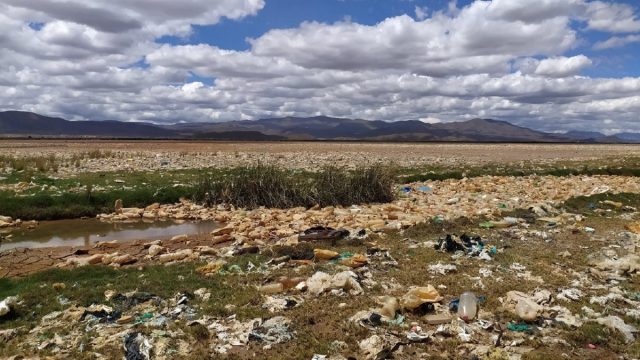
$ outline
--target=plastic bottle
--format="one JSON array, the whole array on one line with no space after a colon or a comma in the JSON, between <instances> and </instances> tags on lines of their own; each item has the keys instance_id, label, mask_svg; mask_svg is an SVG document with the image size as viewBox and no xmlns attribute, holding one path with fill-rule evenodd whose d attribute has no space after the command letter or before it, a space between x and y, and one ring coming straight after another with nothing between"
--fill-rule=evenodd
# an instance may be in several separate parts
<instances>
[{"instance_id":1,"label":"plastic bottle","mask_svg":"<svg viewBox=\"0 0 640 360\"><path fill-rule=\"evenodd\" d=\"M476 295L470 292L466 292L461 294L459 299L458 310L458 316L467 323L472 320L476 317L477 311L477 299Z\"/></svg>"},{"instance_id":2,"label":"plastic bottle","mask_svg":"<svg viewBox=\"0 0 640 360\"><path fill-rule=\"evenodd\" d=\"M279 293L285 290L282 283L272 283L259 287L259 292L266 294L272 294Z\"/></svg>"},{"instance_id":3,"label":"plastic bottle","mask_svg":"<svg viewBox=\"0 0 640 360\"><path fill-rule=\"evenodd\" d=\"M282 283L283 289L290 289L295 287L300 283L306 280L305 278L299 277L290 278L286 277L281 277L277 280L281 285Z\"/></svg>"}]
</instances>

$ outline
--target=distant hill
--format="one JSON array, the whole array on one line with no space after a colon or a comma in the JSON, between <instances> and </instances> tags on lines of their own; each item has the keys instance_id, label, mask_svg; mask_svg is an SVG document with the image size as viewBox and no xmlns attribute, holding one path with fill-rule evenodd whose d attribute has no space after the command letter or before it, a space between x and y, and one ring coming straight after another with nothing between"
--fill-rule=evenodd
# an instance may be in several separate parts
<instances>
[{"instance_id":1,"label":"distant hill","mask_svg":"<svg viewBox=\"0 0 640 360\"><path fill-rule=\"evenodd\" d=\"M122 122L116 121L69 121L64 119L44 116L35 113L15 111L7 111L5 112L0 112L0 135L58 136L80 136L103 137L144 138L168 138L176 136L175 132L151 124L145 123Z\"/></svg>"},{"instance_id":2,"label":"distant hill","mask_svg":"<svg viewBox=\"0 0 640 360\"><path fill-rule=\"evenodd\" d=\"M265 134L283 136L289 139L304 140L308 139L331 140L376 140L399 141L461 141L506 142L510 141L523 142L557 142L570 141L566 137L541 132L513 125L507 122L485 119L475 119L463 122L430 124L415 120L390 122L335 118L322 116L304 118L296 117L274 118L251 121L235 121L220 123L195 123L171 125L165 128L187 135L192 135L199 132L250 131L257 131Z\"/></svg>"},{"instance_id":3,"label":"distant hill","mask_svg":"<svg viewBox=\"0 0 640 360\"><path fill-rule=\"evenodd\" d=\"M600 143L640 142L640 133L626 133L610 136L595 132L574 131L563 134L553 134L537 131L502 121L487 119L476 119L460 122L430 124L415 120L388 122L389 121L336 118L323 116L272 118L248 121L234 121L214 123L184 123L160 126L149 123L108 121L68 121L64 119L44 116L29 112L8 111L0 113L0 136L42 136L141 138L201 139L237 141L327 140L404 141L496 142L575 142Z\"/></svg>"},{"instance_id":4,"label":"distant hill","mask_svg":"<svg viewBox=\"0 0 640 360\"><path fill-rule=\"evenodd\" d=\"M596 139L601 138L607 136L599 132L589 131L584 131L574 130L564 133L564 136L575 139L580 140Z\"/></svg>"},{"instance_id":5,"label":"distant hill","mask_svg":"<svg viewBox=\"0 0 640 360\"><path fill-rule=\"evenodd\" d=\"M234 141L278 141L287 140L287 138L282 136L272 135L266 135L260 132L256 131L225 131L223 132L209 132L197 133L192 136L193 139L211 140Z\"/></svg>"},{"instance_id":6,"label":"distant hill","mask_svg":"<svg viewBox=\"0 0 640 360\"><path fill-rule=\"evenodd\" d=\"M615 137L624 141L635 142L640 142L640 133L632 133L624 132L626 133L621 133L615 134Z\"/></svg>"},{"instance_id":7,"label":"distant hill","mask_svg":"<svg viewBox=\"0 0 640 360\"><path fill-rule=\"evenodd\" d=\"M640 142L640 134L636 133L623 133L611 135L606 135L602 133L598 132L584 131L570 131L566 133L565 132L564 136L586 143L606 143L610 144L615 143L636 143Z\"/></svg>"}]
</instances>

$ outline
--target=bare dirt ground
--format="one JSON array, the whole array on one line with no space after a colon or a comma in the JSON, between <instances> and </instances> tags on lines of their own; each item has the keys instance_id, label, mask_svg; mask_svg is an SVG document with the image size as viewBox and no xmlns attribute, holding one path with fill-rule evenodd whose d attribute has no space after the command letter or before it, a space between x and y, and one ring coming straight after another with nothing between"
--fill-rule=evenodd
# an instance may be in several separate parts
<instances>
[{"instance_id":1,"label":"bare dirt ground","mask_svg":"<svg viewBox=\"0 0 640 360\"><path fill-rule=\"evenodd\" d=\"M402 183L395 203L316 209L204 209L192 204L164 204L125 211L140 217L155 210L179 219L208 217L227 224L205 237L188 236L153 242L104 243L95 247L70 247L12 250L0 253L0 306L0 357L35 356L50 358L127 359L439 359L535 360L540 359L640 359L640 281L640 183L637 176L618 175L542 176L489 176ZM576 161L579 166L620 166L638 172L638 162L624 160L640 158L640 146L624 145L297 143L264 143L60 140L35 141L0 140L0 155L21 157L68 156L98 150L114 152L106 157L83 157L78 164L61 166L58 175L74 176L88 172L109 171L123 175L129 170L162 170L241 165L257 161L296 168L311 168L326 164L350 166L382 162L404 167L436 167L457 170L464 166L519 169L532 162L562 169L567 161ZM299 239L298 232L316 224L351 230L351 236L337 241ZM477 313L465 319L455 309L462 292L473 291ZM7 182L25 171L6 166ZM479 235L481 240L464 240L462 234ZM104 218L116 220L117 215L109 214Z\"/></svg>"},{"instance_id":2,"label":"bare dirt ground","mask_svg":"<svg viewBox=\"0 0 640 360\"><path fill-rule=\"evenodd\" d=\"M341 142L230 142L164 141L76 140L0 140L0 151L7 154L31 156L55 153L76 153L96 150L124 152L139 152L182 153L186 155L194 153L215 153L228 154L245 153L264 157L308 154L316 156L316 161L322 161L323 155L331 154L355 162L364 154L366 157L405 164L417 161L426 163L433 162L476 164L480 162L505 163L524 161L575 160L601 159L611 157L625 157L640 156L640 146L636 145L549 144L463 144L441 143L363 143Z\"/></svg>"}]
</instances>

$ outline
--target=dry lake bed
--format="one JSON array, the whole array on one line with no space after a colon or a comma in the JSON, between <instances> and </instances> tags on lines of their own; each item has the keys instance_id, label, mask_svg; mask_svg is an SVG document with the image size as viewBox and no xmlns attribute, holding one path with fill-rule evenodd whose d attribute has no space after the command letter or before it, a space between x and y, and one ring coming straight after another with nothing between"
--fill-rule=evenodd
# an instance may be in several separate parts
<instances>
[{"instance_id":1,"label":"dry lake bed","mask_svg":"<svg viewBox=\"0 0 640 360\"><path fill-rule=\"evenodd\" d=\"M227 358L232 359L639 359L640 297L640 145L346 143L342 142L217 142L66 140L0 140L0 357L115 359Z\"/></svg>"}]
</instances>

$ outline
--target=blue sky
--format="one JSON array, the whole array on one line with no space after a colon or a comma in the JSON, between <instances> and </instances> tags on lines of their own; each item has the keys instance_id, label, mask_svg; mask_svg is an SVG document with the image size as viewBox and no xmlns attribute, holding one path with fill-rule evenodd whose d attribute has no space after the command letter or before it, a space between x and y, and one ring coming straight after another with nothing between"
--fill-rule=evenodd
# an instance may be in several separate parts
<instances>
[{"instance_id":1,"label":"blue sky","mask_svg":"<svg viewBox=\"0 0 640 360\"><path fill-rule=\"evenodd\" d=\"M451 2L446 0L418 1L402 0L277 0L266 2L265 7L255 16L237 20L224 19L216 25L194 27L192 34L185 38L170 36L158 39L158 43L181 44L195 44L204 43L227 49L242 51L248 50L250 45L247 39L256 38L272 29L283 28L294 28L306 21L333 23L348 20L361 24L374 25L388 18L405 14L416 17L415 7L423 8L430 13L446 10ZM596 65L584 71L586 75L597 77L611 77L640 76L640 44L630 45L623 48L608 49L607 51L592 51L592 45L599 41L605 41L609 36L606 32L586 29L580 34L583 42L567 54L573 55L582 53L593 59ZM456 1L457 7L464 7L473 1ZM638 3L632 0L616 1L637 7ZM584 29L584 23L576 22L575 29Z\"/></svg>"},{"instance_id":2,"label":"blue sky","mask_svg":"<svg viewBox=\"0 0 640 360\"><path fill-rule=\"evenodd\" d=\"M268 117L321 115L391 121L414 119L430 122L462 121L478 117L498 119L544 131L593 130L605 132L640 131L640 5L637 1L581 0L459 0L192 0L183 3L172 0L0 0L0 33L1 53L0 88L6 110L24 110L73 119L109 119L163 123L201 121L253 120Z\"/></svg>"}]
</instances>

